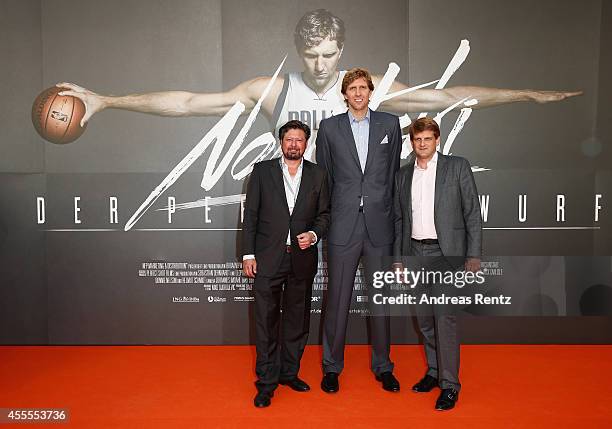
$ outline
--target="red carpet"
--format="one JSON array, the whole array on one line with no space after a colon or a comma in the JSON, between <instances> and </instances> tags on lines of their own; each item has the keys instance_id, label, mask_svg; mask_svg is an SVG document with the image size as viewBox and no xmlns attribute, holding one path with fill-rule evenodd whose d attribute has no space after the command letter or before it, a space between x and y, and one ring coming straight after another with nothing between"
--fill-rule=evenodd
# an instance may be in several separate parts
<instances>
[{"instance_id":1,"label":"red carpet","mask_svg":"<svg viewBox=\"0 0 612 429\"><path fill-rule=\"evenodd\" d=\"M333 396L320 391L320 346L310 346L304 356L301 377L311 384L312 392L298 393L280 385L269 409L255 409L251 403L254 396L254 348L245 346L110 347L106 346L42 347L1 346L0 351L0 408L67 408L70 412L70 424L55 427L111 428L237 427L243 429L260 427L377 428L401 427L424 428L455 427L470 428L612 428L612 346L462 346L461 378L463 387L457 407L449 412L436 412L433 408L439 390L426 394L411 393L410 388L424 373L424 357L420 346L392 346L392 357L396 364L395 374L402 384L402 391L396 394L383 391L368 369L369 355L367 346L347 347L346 368L340 379L341 391ZM0 424L0 428L30 426Z\"/></svg>"}]
</instances>

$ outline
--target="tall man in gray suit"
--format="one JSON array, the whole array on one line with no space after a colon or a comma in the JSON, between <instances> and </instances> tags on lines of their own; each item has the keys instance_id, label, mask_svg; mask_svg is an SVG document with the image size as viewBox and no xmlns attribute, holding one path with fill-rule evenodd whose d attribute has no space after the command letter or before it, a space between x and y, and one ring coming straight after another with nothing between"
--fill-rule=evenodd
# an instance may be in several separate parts
<instances>
[{"instance_id":1,"label":"tall man in gray suit","mask_svg":"<svg viewBox=\"0 0 612 429\"><path fill-rule=\"evenodd\" d=\"M393 189L395 173L399 170L401 146L401 131L398 118L391 114L373 111L368 108L369 99L374 88L370 74L367 70L357 68L347 72L343 78L341 90L348 107L348 112L321 121L316 142L316 159L318 164L327 170L331 195L331 220L328 237L328 266L329 280L324 317L323 340L323 365L324 375L321 385L323 391L333 393L339 390L338 377L344 366L344 351L347 323L356 272L361 256L378 258L391 255L394 238L393 209ZM372 356L371 369L386 391L399 391L399 383L392 374L393 366L389 356L390 350L389 318L383 316L369 317L372 346Z\"/></svg>"},{"instance_id":2,"label":"tall man in gray suit","mask_svg":"<svg viewBox=\"0 0 612 429\"><path fill-rule=\"evenodd\" d=\"M394 194L395 232L394 255L424 257L426 267L432 270L457 270L457 258L467 271L477 272L480 268L482 226L479 201L476 187L469 163L466 159L454 156L446 156L436 151L440 141L440 131L437 123L429 118L420 118L410 126L410 136L416 162L407 164L397 173ZM459 363L459 342L455 315L436 308L429 308L426 313L417 309L417 321L423 337L428 368L425 377L412 387L415 392L429 392L437 385L443 390L436 403L436 410L447 410L454 407L461 386L458 379Z\"/></svg>"}]
</instances>

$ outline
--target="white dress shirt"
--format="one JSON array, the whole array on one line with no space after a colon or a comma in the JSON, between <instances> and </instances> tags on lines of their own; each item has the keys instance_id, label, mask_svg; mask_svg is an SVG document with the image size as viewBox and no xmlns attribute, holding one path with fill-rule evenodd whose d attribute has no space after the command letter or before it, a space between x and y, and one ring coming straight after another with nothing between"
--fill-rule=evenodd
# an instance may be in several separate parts
<instances>
[{"instance_id":1,"label":"white dress shirt","mask_svg":"<svg viewBox=\"0 0 612 429\"><path fill-rule=\"evenodd\" d=\"M280 158L280 163L283 175L283 180L286 199L290 216L292 214L298 195L301 182L303 167L303 159L300 160L300 164L295 175L291 176L288 165L286 164L284 156ZM291 244L290 229L287 235L286 245L288 246Z\"/></svg>"},{"instance_id":2,"label":"white dress shirt","mask_svg":"<svg viewBox=\"0 0 612 429\"><path fill-rule=\"evenodd\" d=\"M428 239L437 239L437 235L434 220L434 206L435 192L436 172L438 157L437 150L428 162L425 169L420 168L416 160L414 168L411 191L412 221L412 238L419 240Z\"/></svg>"}]
</instances>

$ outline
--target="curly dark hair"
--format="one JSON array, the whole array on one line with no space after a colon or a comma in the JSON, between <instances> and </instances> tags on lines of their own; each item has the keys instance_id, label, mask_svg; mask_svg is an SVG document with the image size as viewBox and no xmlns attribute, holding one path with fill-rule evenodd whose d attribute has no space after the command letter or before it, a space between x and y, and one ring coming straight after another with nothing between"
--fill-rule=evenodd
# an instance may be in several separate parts
<instances>
[{"instance_id":1,"label":"curly dark hair","mask_svg":"<svg viewBox=\"0 0 612 429\"><path fill-rule=\"evenodd\" d=\"M280 127L279 132L279 138L282 142L285 134L291 129L299 129L304 132L306 137L307 142L311 135L310 127L306 124L298 120L291 120L286 123Z\"/></svg>"}]
</instances>

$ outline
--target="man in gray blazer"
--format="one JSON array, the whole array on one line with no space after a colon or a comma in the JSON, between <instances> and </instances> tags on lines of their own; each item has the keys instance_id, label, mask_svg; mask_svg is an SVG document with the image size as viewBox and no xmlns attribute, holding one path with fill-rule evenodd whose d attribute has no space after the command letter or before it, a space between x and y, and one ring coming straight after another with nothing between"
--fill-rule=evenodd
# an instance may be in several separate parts
<instances>
[{"instance_id":1,"label":"man in gray blazer","mask_svg":"<svg viewBox=\"0 0 612 429\"><path fill-rule=\"evenodd\" d=\"M374 88L369 71L362 69L351 69L343 78L341 90L348 107L348 112L321 121L316 142L316 159L318 164L327 170L331 195L331 221L328 236L328 272L329 278L324 317L323 340L323 369L325 373L321 385L323 391L330 393L339 391L338 376L343 369L346 330L356 272L361 256L378 258L391 255L394 238L393 211L393 189L395 173L399 170L401 146L401 131L398 118L391 114L373 111L368 108L369 99ZM399 383L392 374L393 366L389 356L390 350L389 318L383 316L369 317L372 346L372 370L384 389L390 391L399 391Z\"/></svg>"},{"instance_id":2,"label":"man in gray blazer","mask_svg":"<svg viewBox=\"0 0 612 429\"><path fill-rule=\"evenodd\" d=\"M415 121L409 129L415 160L400 169L396 176L394 199L395 221L394 257L409 256L423 257L430 269L442 270L462 268L457 266L458 259L467 271L477 272L480 268L482 226L479 201L476 187L469 163L466 159L454 156L446 156L436 151L440 141L440 131L437 123L429 118L422 118ZM442 391L436 403L436 410L447 410L454 407L461 386L458 379L459 363L459 343L455 314L443 313L437 308L430 308L425 312L417 310L417 321L423 337L428 368L425 377L412 387L415 392L428 392L438 385Z\"/></svg>"}]
</instances>

